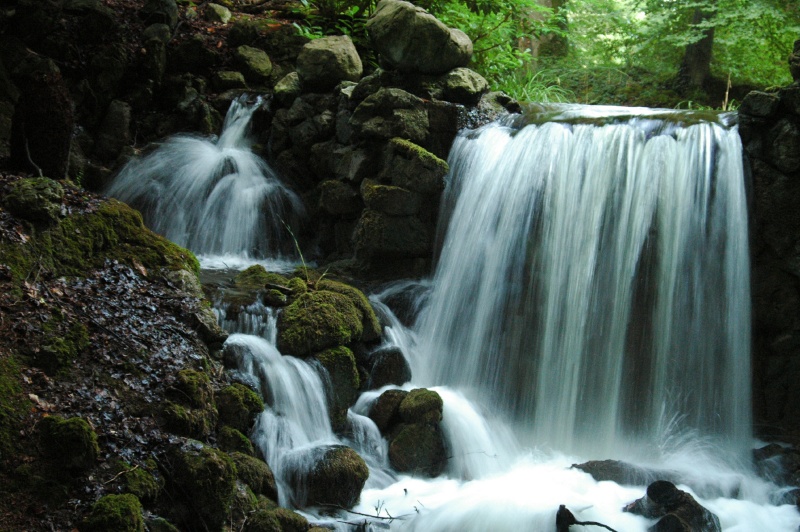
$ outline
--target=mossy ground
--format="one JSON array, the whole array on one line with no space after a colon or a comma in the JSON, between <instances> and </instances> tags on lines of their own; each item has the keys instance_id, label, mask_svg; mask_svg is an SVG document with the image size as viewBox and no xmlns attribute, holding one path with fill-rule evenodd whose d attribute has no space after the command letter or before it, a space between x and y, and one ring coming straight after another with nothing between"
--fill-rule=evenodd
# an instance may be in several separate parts
<instances>
[{"instance_id":1,"label":"mossy ground","mask_svg":"<svg viewBox=\"0 0 800 532\"><path fill-rule=\"evenodd\" d=\"M20 366L14 357L0 349L0 462L4 461L18 450L19 432L30 407L30 402L22 393Z\"/></svg>"}]
</instances>

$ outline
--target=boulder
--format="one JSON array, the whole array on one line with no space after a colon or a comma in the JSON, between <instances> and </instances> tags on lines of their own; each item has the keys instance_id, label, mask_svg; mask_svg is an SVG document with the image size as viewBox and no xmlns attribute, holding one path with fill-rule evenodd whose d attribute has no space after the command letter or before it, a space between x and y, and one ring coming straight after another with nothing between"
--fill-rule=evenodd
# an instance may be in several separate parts
<instances>
[{"instance_id":1,"label":"boulder","mask_svg":"<svg viewBox=\"0 0 800 532\"><path fill-rule=\"evenodd\" d=\"M278 497L277 487L273 472L267 464L261 459L238 452L232 452L230 456L236 467L237 475L238 479L247 485L257 495L264 495L272 500L276 501Z\"/></svg>"},{"instance_id":2,"label":"boulder","mask_svg":"<svg viewBox=\"0 0 800 532\"><path fill-rule=\"evenodd\" d=\"M40 435L40 441L45 455L54 460L70 472L78 472L86 470L94 466L99 454L97 435L85 419L78 417L64 419L59 416L47 416L40 421L38 427Z\"/></svg>"},{"instance_id":3,"label":"boulder","mask_svg":"<svg viewBox=\"0 0 800 532\"><path fill-rule=\"evenodd\" d=\"M485 78L473 70L463 67L452 69L442 77L441 82L443 87L442 98L447 101L467 105L473 105L477 104L483 94L489 90L489 84Z\"/></svg>"},{"instance_id":4,"label":"boulder","mask_svg":"<svg viewBox=\"0 0 800 532\"><path fill-rule=\"evenodd\" d=\"M113 162L120 154L123 148L131 144L130 128L131 120L131 108L129 104L118 100L113 100L109 106L105 116L96 135L95 154L101 160L107 162Z\"/></svg>"},{"instance_id":5,"label":"boulder","mask_svg":"<svg viewBox=\"0 0 800 532\"><path fill-rule=\"evenodd\" d=\"M649 485L645 496L625 506L622 511L633 513L651 519L660 519L649 530L659 532L722 532L718 517L702 506L689 494L679 489L671 482L664 480L658 480Z\"/></svg>"},{"instance_id":6,"label":"boulder","mask_svg":"<svg viewBox=\"0 0 800 532\"><path fill-rule=\"evenodd\" d=\"M381 172L379 176L380 180L421 194L438 196L444 189L445 183L444 179L450 169L447 163L421 147L403 138L394 138L388 143L385 153Z\"/></svg>"},{"instance_id":7,"label":"boulder","mask_svg":"<svg viewBox=\"0 0 800 532\"><path fill-rule=\"evenodd\" d=\"M357 503L369 473L366 463L353 449L340 445L333 445L324 449L312 470L308 472L305 480L307 488L307 498L304 505L331 505L343 508L350 508Z\"/></svg>"},{"instance_id":8,"label":"boulder","mask_svg":"<svg viewBox=\"0 0 800 532\"><path fill-rule=\"evenodd\" d=\"M145 28L142 35L144 42L154 39L166 44L171 40L172 34L168 25L163 23L153 23Z\"/></svg>"},{"instance_id":9,"label":"boulder","mask_svg":"<svg viewBox=\"0 0 800 532\"><path fill-rule=\"evenodd\" d=\"M350 125L356 138L387 140L396 137L404 138L416 143L422 143L428 135L429 122L424 103L421 99L401 89L393 88L382 88L366 98L357 106L349 120Z\"/></svg>"},{"instance_id":10,"label":"boulder","mask_svg":"<svg viewBox=\"0 0 800 532\"><path fill-rule=\"evenodd\" d=\"M587 473L593 477L596 481L611 481L621 485L643 485L648 484L658 479L675 479L676 475L670 472L644 468L618 460L597 460L578 464L573 464L571 468L578 469Z\"/></svg>"},{"instance_id":11,"label":"boulder","mask_svg":"<svg viewBox=\"0 0 800 532\"><path fill-rule=\"evenodd\" d=\"M220 390L216 395L216 403L220 422L224 423L244 433L249 431L257 415L261 413L264 409L264 404L260 397L253 391L249 388L239 383L235 383Z\"/></svg>"},{"instance_id":12,"label":"boulder","mask_svg":"<svg viewBox=\"0 0 800 532\"><path fill-rule=\"evenodd\" d=\"M401 0L381 0L366 26L369 37L386 66L404 71L436 75L445 73L455 68L466 66L472 55L472 42L466 34L459 30L449 28L423 9Z\"/></svg>"},{"instance_id":13,"label":"boulder","mask_svg":"<svg viewBox=\"0 0 800 532\"><path fill-rule=\"evenodd\" d=\"M347 411L356 401L360 384L360 380L354 356L351 350L345 347L337 347L324 350L314 357L325 369L329 378L331 396L328 401L329 413L332 426L334 430L341 430L346 425Z\"/></svg>"},{"instance_id":14,"label":"boulder","mask_svg":"<svg viewBox=\"0 0 800 532\"><path fill-rule=\"evenodd\" d=\"M278 104L282 106L289 106L297 97L301 92L301 87L299 75L295 72L291 72L277 82L274 88L273 97Z\"/></svg>"},{"instance_id":15,"label":"boulder","mask_svg":"<svg viewBox=\"0 0 800 532\"><path fill-rule=\"evenodd\" d=\"M236 48L234 55L234 59L238 67L242 72L247 80L253 83L259 84L263 84L267 82L273 70L273 66L266 52L260 49L245 45Z\"/></svg>"},{"instance_id":16,"label":"boulder","mask_svg":"<svg viewBox=\"0 0 800 532\"><path fill-rule=\"evenodd\" d=\"M231 20L232 14L230 10L226 7L215 3L210 3L206 6L205 15L206 19L211 22L218 22L223 24L227 24Z\"/></svg>"},{"instance_id":17,"label":"boulder","mask_svg":"<svg viewBox=\"0 0 800 532\"><path fill-rule=\"evenodd\" d=\"M212 86L218 91L224 91L234 89L246 89L247 86L244 75L240 72L236 71L215 71L212 76Z\"/></svg>"},{"instance_id":18,"label":"boulder","mask_svg":"<svg viewBox=\"0 0 800 532\"><path fill-rule=\"evenodd\" d=\"M147 0L144 5L139 11L139 15L147 22L151 24L156 23L163 23L174 29L177 24L179 14L177 4L175 0Z\"/></svg>"},{"instance_id":19,"label":"boulder","mask_svg":"<svg viewBox=\"0 0 800 532\"><path fill-rule=\"evenodd\" d=\"M201 35L193 35L175 48L170 50L168 57L168 65L173 72L188 72L198 74L205 74L213 69L220 61L220 55L214 50L209 47Z\"/></svg>"},{"instance_id":20,"label":"boulder","mask_svg":"<svg viewBox=\"0 0 800 532\"><path fill-rule=\"evenodd\" d=\"M750 91L743 100L738 112L759 118L767 118L773 116L777 111L780 104L780 98L778 94L759 91Z\"/></svg>"},{"instance_id":21,"label":"boulder","mask_svg":"<svg viewBox=\"0 0 800 532\"><path fill-rule=\"evenodd\" d=\"M411 370L405 357L400 349L394 346L382 348L372 354L369 361L371 367L367 384L367 389L377 389L390 384L399 386L411 380Z\"/></svg>"},{"instance_id":22,"label":"boulder","mask_svg":"<svg viewBox=\"0 0 800 532\"><path fill-rule=\"evenodd\" d=\"M354 244L357 260L366 263L372 263L381 259L422 257L427 256L431 253L433 244L431 232L427 225L415 217L407 216L390 216L380 212L371 210L364 210L354 232Z\"/></svg>"},{"instance_id":23,"label":"boulder","mask_svg":"<svg viewBox=\"0 0 800 532\"><path fill-rule=\"evenodd\" d=\"M444 441L440 427L436 424L417 423L409 424L404 423L398 426L389 444L389 461L393 468L399 472L432 477L437 476L443 472L446 465L446 457Z\"/></svg>"},{"instance_id":24,"label":"boulder","mask_svg":"<svg viewBox=\"0 0 800 532\"><path fill-rule=\"evenodd\" d=\"M362 63L353 43L349 36L331 36L313 40L304 46L297 58L296 67L300 82L304 89L316 91L323 91L330 90L343 81L358 81L363 73Z\"/></svg>"},{"instance_id":25,"label":"boulder","mask_svg":"<svg viewBox=\"0 0 800 532\"><path fill-rule=\"evenodd\" d=\"M64 189L59 183L51 179L45 177L24 179L14 182L5 196L0 199L0 203L4 208L17 217L34 222L47 223L57 221L61 214Z\"/></svg>"},{"instance_id":26,"label":"boulder","mask_svg":"<svg viewBox=\"0 0 800 532\"><path fill-rule=\"evenodd\" d=\"M363 208L363 204L359 195L358 191L346 183L336 180L326 180L320 186L320 196L319 205L321 210L331 215L336 216L352 217L360 213Z\"/></svg>"},{"instance_id":27,"label":"boulder","mask_svg":"<svg viewBox=\"0 0 800 532\"><path fill-rule=\"evenodd\" d=\"M81 527L81 531L92 532L104 532L112 530L120 532L144 532L145 528L142 513L142 505L136 496L131 494L123 494L119 495L111 494L102 497L93 505L90 513Z\"/></svg>"},{"instance_id":28,"label":"boulder","mask_svg":"<svg viewBox=\"0 0 800 532\"><path fill-rule=\"evenodd\" d=\"M244 524L243 532L304 532L314 529L309 529L309 524L306 518L299 514L288 509L275 507L276 508L262 509L250 514Z\"/></svg>"},{"instance_id":29,"label":"boulder","mask_svg":"<svg viewBox=\"0 0 800 532\"><path fill-rule=\"evenodd\" d=\"M366 208L392 216L410 216L418 213L421 206L421 200L419 195L400 187L389 185L383 185L366 178L362 183L360 189L362 199Z\"/></svg>"},{"instance_id":30,"label":"boulder","mask_svg":"<svg viewBox=\"0 0 800 532\"><path fill-rule=\"evenodd\" d=\"M391 428L400 422L399 411L399 405L408 394L408 391L392 389L385 392L380 396L372 406L369 412L368 416L376 425L383 435L387 435Z\"/></svg>"},{"instance_id":31,"label":"boulder","mask_svg":"<svg viewBox=\"0 0 800 532\"><path fill-rule=\"evenodd\" d=\"M437 424L442 420L443 410L443 402L440 395L437 392L423 388L419 388L410 391L403 399L399 405L398 411L402 420L407 423L421 424Z\"/></svg>"},{"instance_id":32,"label":"boulder","mask_svg":"<svg viewBox=\"0 0 800 532\"><path fill-rule=\"evenodd\" d=\"M364 329L359 311L350 299L344 295L325 290L310 291L301 295L281 312L278 319L278 330L277 347L282 353L298 356L306 356L328 348L348 344L361 338Z\"/></svg>"},{"instance_id":33,"label":"boulder","mask_svg":"<svg viewBox=\"0 0 800 532\"><path fill-rule=\"evenodd\" d=\"M217 430L216 436L216 440L218 448L226 452L231 453L236 452L251 456L255 456L255 450L250 440L241 431L229 426L225 425Z\"/></svg>"},{"instance_id":34,"label":"boulder","mask_svg":"<svg viewBox=\"0 0 800 532\"><path fill-rule=\"evenodd\" d=\"M800 127L791 120L785 119L776 124L771 134L774 138L773 142L770 149L770 155L774 165L781 171L786 173L790 173L800 170Z\"/></svg>"}]
</instances>

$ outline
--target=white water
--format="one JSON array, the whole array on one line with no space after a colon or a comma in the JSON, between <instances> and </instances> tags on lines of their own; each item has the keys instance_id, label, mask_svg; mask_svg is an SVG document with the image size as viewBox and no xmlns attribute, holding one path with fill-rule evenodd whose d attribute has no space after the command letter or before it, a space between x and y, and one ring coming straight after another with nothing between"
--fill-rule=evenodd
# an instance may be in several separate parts
<instances>
[{"instance_id":1,"label":"white water","mask_svg":"<svg viewBox=\"0 0 800 532\"><path fill-rule=\"evenodd\" d=\"M248 131L251 117L261 104L260 98L251 105L241 98L233 102L226 116L221 135L217 140L184 135L170 137L151 153L128 163L114 179L106 193L134 206L142 212L146 225L156 232L200 255L209 255L209 263L232 262L234 268L242 259L263 258L294 254L294 243L284 223L293 226L302 211L300 199L283 185L267 164L252 152Z\"/></svg>"}]
</instances>

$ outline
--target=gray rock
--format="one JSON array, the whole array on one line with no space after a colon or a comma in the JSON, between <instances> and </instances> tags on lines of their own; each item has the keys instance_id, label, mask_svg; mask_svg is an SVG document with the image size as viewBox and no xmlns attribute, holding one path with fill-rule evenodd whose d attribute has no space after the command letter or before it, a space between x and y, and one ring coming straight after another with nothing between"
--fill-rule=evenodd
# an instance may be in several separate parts
<instances>
[{"instance_id":1,"label":"gray rock","mask_svg":"<svg viewBox=\"0 0 800 532\"><path fill-rule=\"evenodd\" d=\"M717 516L702 506L689 494L679 489L669 481L663 480L658 480L649 485L645 496L631 503L622 509L624 511L643 516L650 519L659 518L658 522L648 530L663 532L718 532L722 530Z\"/></svg>"},{"instance_id":2,"label":"gray rock","mask_svg":"<svg viewBox=\"0 0 800 532\"><path fill-rule=\"evenodd\" d=\"M205 13L205 18L211 22L219 22L226 25L230 20L232 16L231 10L221 5L213 3L209 3L206 8Z\"/></svg>"},{"instance_id":3,"label":"gray rock","mask_svg":"<svg viewBox=\"0 0 800 532\"><path fill-rule=\"evenodd\" d=\"M234 57L237 65L241 70L247 80L254 83L258 83L262 84L268 81L273 69L273 66L266 52L257 48L245 45L235 48Z\"/></svg>"},{"instance_id":4,"label":"gray rock","mask_svg":"<svg viewBox=\"0 0 800 532\"><path fill-rule=\"evenodd\" d=\"M361 216L354 232L354 246L357 258L361 261L372 262L388 259L397 258L422 257L430 254L432 246L431 234L427 226L418 219L410 216L400 217L395 217L371 210L365 210Z\"/></svg>"},{"instance_id":5,"label":"gray rock","mask_svg":"<svg viewBox=\"0 0 800 532\"><path fill-rule=\"evenodd\" d=\"M297 72L291 72L277 82L274 88L273 96L279 106L288 106L300 95L301 91L300 79Z\"/></svg>"},{"instance_id":6,"label":"gray rock","mask_svg":"<svg viewBox=\"0 0 800 532\"><path fill-rule=\"evenodd\" d=\"M321 209L328 214L336 216L355 216L362 210L363 206L358 191L351 186L343 182L336 180L327 180L322 183L320 187L320 199L319 204Z\"/></svg>"},{"instance_id":7,"label":"gray rock","mask_svg":"<svg viewBox=\"0 0 800 532\"><path fill-rule=\"evenodd\" d=\"M443 86L443 91L442 98L448 101L468 105L472 105L476 104L484 93L488 91L489 85L485 78L473 70L464 67L460 67L452 70L443 76L442 80Z\"/></svg>"},{"instance_id":8,"label":"gray rock","mask_svg":"<svg viewBox=\"0 0 800 532\"><path fill-rule=\"evenodd\" d=\"M343 81L358 81L363 73L362 63L353 43L349 36L331 36L313 40L304 46L297 58L296 68L302 86L306 89L314 91L323 91L331 89Z\"/></svg>"},{"instance_id":9,"label":"gray rock","mask_svg":"<svg viewBox=\"0 0 800 532\"><path fill-rule=\"evenodd\" d=\"M378 4L375 12L367 23L367 31L376 49L384 62L388 67L406 71L437 75L445 73L454 68L466 66L472 55L472 43L468 36L459 30L449 28L423 9L401 0L381 0Z\"/></svg>"},{"instance_id":10,"label":"gray rock","mask_svg":"<svg viewBox=\"0 0 800 532\"><path fill-rule=\"evenodd\" d=\"M171 30L167 24L159 23L154 23L145 28L143 35L144 42L155 39L166 44L171 38Z\"/></svg>"},{"instance_id":11,"label":"gray rock","mask_svg":"<svg viewBox=\"0 0 800 532\"><path fill-rule=\"evenodd\" d=\"M380 176L380 180L425 195L439 195L444 189L445 184L444 179L449 170L447 163L414 143L401 138L394 138L388 143Z\"/></svg>"},{"instance_id":12,"label":"gray rock","mask_svg":"<svg viewBox=\"0 0 800 532\"><path fill-rule=\"evenodd\" d=\"M390 139L394 137L406 138L415 143L422 143L427 136L429 124L428 116L423 101L419 98L403 90L394 88L382 88L368 97L357 106L349 122L356 137L365 138Z\"/></svg>"},{"instance_id":13,"label":"gray rock","mask_svg":"<svg viewBox=\"0 0 800 532\"><path fill-rule=\"evenodd\" d=\"M177 4L175 0L147 0L144 6L140 9L139 14L146 22L153 23L162 23L167 24L170 28L174 29L177 25L179 13Z\"/></svg>"},{"instance_id":14,"label":"gray rock","mask_svg":"<svg viewBox=\"0 0 800 532\"><path fill-rule=\"evenodd\" d=\"M750 91L743 100L739 112L745 114L761 118L765 118L774 115L777 110L780 103L780 97L776 94L757 91Z\"/></svg>"},{"instance_id":15,"label":"gray rock","mask_svg":"<svg viewBox=\"0 0 800 532\"><path fill-rule=\"evenodd\" d=\"M223 91L233 89L246 89L247 85L243 73L235 71L216 71L212 77L212 84L216 90Z\"/></svg>"},{"instance_id":16,"label":"gray rock","mask_svg":"<svg viewBox=\"0 0 800 532\"><path fill-rule=\"evenodd\" d=\"M130 129L131 117L131 109L130 105L119 100L113 100L110 104L103 120L97 134L95 146L95 154L100 160L108 162L115 160L119 155L124 147L131 143Z\"/></svg>"},{"instance_id":17,"label":"gray rock","mask_svg":"<svg viewBox=\"0 0 800 532\"><path fill-rule=\"evenodd\" d=\"M361 196L367 208L373 210L392 216L408 216L418 214L421 204L419 195L401 187L380 184L366 178L362 183L360 188Z\"/></svg>"}]
</instances>

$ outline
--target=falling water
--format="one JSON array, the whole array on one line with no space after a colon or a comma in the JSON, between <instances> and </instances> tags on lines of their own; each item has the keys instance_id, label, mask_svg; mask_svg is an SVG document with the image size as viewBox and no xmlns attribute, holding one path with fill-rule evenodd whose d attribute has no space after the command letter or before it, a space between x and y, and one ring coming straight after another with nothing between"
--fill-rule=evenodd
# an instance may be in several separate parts
<instances>
[{"instance_id":1,"label":"falling water","mask_svg":"<svg viewBox=\"0 0 800 532\"><path fill-rule=\"evenodd\" d=\"M459 137L451 153L452 170L445 204L452 207L430 301L418 333L430 366L415 368L425 381L467 389L472 397L495 404L512 422L529 427L526 444L607 457L629 452L632 443L643 444L650 455L669 438L709 439L728 450L732 458L743 458L750 444L749 343L749 287L746 202L738 131L708 121L681 128L650 119L602 126L551 122L518 128L498 123Z\"/></svg>"},{"instance_id":2,"label":"falling water","mask_svg":"<svg viewBox=\"0 0 800 532\"><path fill-rule=\"evenodd\" d=\"M251 151L251 142L247 134L252 116L262 103L260 98L250 104L242 97L231 103L220 137L216 140L184 135L170 137L151 153L128 163L115 178L108 190L108 194L130 204L142 212L146 225L169 239L202 255L224 255L246 258L274 257L293 252L294 244L285 224L292 225L302 206L297 196L283 185L267 164Z\"/></svg>"}]
</instances>

